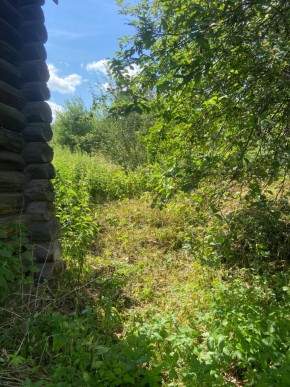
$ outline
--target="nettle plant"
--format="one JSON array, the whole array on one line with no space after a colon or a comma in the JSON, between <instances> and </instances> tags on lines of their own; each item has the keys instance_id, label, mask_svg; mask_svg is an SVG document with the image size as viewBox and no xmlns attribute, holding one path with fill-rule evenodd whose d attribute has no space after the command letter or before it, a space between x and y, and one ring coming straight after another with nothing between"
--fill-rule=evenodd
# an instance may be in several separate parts
<instances>
[{"instance_id":1,"label":"nettle plant","mask_svg":"<svg viewBox=\"0 0 290 387\"><path fill-rule=\"evenodd\" d=\"M0 303L1 303L16 290L27 284L31 284L33 280L31 274L36 271L34 265L33 267L32 247L29 243L24 226L19 224L12 224L8 226L0 225Z\"/></svg>"}]
</instances>

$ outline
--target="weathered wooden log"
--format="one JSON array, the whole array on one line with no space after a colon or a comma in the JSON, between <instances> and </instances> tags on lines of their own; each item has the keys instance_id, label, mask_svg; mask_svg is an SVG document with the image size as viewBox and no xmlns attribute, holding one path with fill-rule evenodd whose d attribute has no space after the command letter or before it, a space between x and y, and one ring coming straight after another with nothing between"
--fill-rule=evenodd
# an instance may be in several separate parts
<instances>
[{"instance_id":1,"label":"weathered wooden log","mask_svg":"<svg viewBox=\"0 0 290 387\"><path fill-rule=\"evenodd\" d=\"M3 17L0 17L0 40L4 40L7 44L11 45L14 49L19 50L21 49L22 42L21 35L19 34L17 29L16 29L10 24L3 19Z\"/></svg>"},{"instance_id":2,"label":"weathered wooden log","mask_svg":"<svg viewBox=\"0 0 290 387\"><path fill-rule=\"evenodd\" d=\"M42 142L35 142L31 143L28 143L25 147L22 153L22 155L25 161L29 163L44 163L51 162L53 158L53 151L51 147L46 143Z\"/></svg>"},{"instance_id":3,"label":"weathered wooden log","mask_svg":"<svg viewBox=\"0 0 290 387\"><path fill-rule=\"evenodd\" d=\"M65 271L66 265L65 261L63 260L58 260L54 262L40 263L36 264L37 267L39 271L38 270L37 276L41 278L42 279L47 280L52 279L60 275Z\"/></svg>"},{"instance_id":4,"label":"weathered wooden log","mask_svg":"<svg viewBox=\"0 0 290 387\"><path fill-rule=\"evenodd\" d=\"M22 213L15 213L17 214L6 216L0 217L0 224L5 226L13 224L23 224L28 225L31 219L30 220L30 216Z\"/></svg>"},{"instance_id":5,"label":"weathered wooden log","mask_svg":"<svg viewBox=\"0 0 290 387\"><path fill-rule=\"evenodd\" d=\"M45 20L44 13L42 9L39 5L29 5L21 8L20 11L24 21L41 21L44 25Z\"/></svg>"},{"instance_id":6,"label":"weathered wooden log","mask_svg":"<svg viewBox=\"0 0 290 387\"><path fill-rule=\"evenodd\" d=\"M21 171L19 172L23 171L24 168L19 166L19 165L16 164L3 161L0 161L0 170L7 171Z\"/></svg>"},{"instance_id":7,"label":"weathered wooden log","mask_svg":"<svg viewBox=\"0 0 290 387\"><path fill-rule=\"evenodd\" d=\"M34 123L30 123L24 130L23 133L24 137L27 142L48 142L52 139L53 133L50 124L45 122L32 122Z\"/></svg>"},{"instance_id":8,"label":"weathered wooden log","mask_svg":"<svg viewBox=\"0 0 290 387\"><path fill-rule=\"evenodd\" d=\"M55 196L53 185L51 181L47 179L36 179L34 180L30 180L25 190L25 196L31 201L43 201L47 200L52 202L54 200Z\"/></svg>"},{"instance_id":9,"label":"weathered wooden log","mask_svg":"<svg viewBox=\"0 0 290 387\"><path fill-rule=\"evenodd\" d=\"M0 0L0 13L3 18L9 22L9 24L10 24L15 27L18 28L22 21L22 17L21 15L15 7L11 3L11 1L5 0Z\"/></svg>"},{"instance_id":10,"label":"weathered wooden log","mask_svg":"<svg viewBox=\"0 0 290 387\"><path fill-rule=\"evenodd\" d=\"M41 82L26 82L23 87L22 90L23 95L27 100L32 101L45 101L50 99L50 92L45 82L39 81Z\"/></svg>"},{"instance_id":11,"label":"weathered wooden log","mask_svg":"<svg viewBox=\"0 0 290 387\"><path fill-rule=\"evenodd\" d=\"M22 56L24 60L24 61L39 60L46 61L47 57L47 54L45 48L43 44L38 42L33 42L35 43L25 44L23 47L21 51Z\"/></svg>"},{"instance_id":12,"label":"weathered wooden log","mask_svg":"<svg viewBox=\"0 0 290 387\"><path fill-rule=\"evenodd\" d=\"M52 112L50 107L48 103L44 102L28 102L24 107L21 112L26 117L29 122L37 122L41 121L49 123L53 122L52 121Z\"/></svg>"},{"instance_id":13,"label":"weathered wooden log","mask_svg":"<svg viewBox=\"0 0 290 387\"><path fill-rule=\"evenodd\" d=\"M22 74L25 81L28 82L35 82L39 81L46 82L49 80L49 72L48 68L46 64L43 60L39 59L35 59L35 60L26 61L20 66L20 70Z\"/></svg>"},{"instance_id":14,"label":"weathered wooden log","mask_svg":"<svg viewBox=\"0 0 290 387\"><path fill-rule=\"evenodd\" d=\"M22 171L26 165L26 163L24 159L20 154L13 152L2 150L0 150L0 170L11 170Z\"/></svg>"},{"instance_id":15,"label":"weathered wooden log","mask_svg":"<svg viewBox=\"0 0 290 387\"><path fill-rule=\"evenodd\" d=\"M23 80L22 75L18 69L17 68L17 67L4 60L0 58L0 80L4 81L17 88L21 88L23 84Z\"/></svg>"},{"instance_id":16,"label":"weathered wooden log","mask_svg":"<svg viewBox=\"0 0 290 387\"><path fill-rule=\"evenodd\" d=\"M46 28L42 20L33 20L31 21L27 21L22 24L20 28L20 32L24 43L39 42L43 44L46 43L48 37Z\"/></svg>"},{"instance_id":17,"label":"weathered wooden log","mask_svg":"<svg viewBox=\"0 0 290 387\"><path fill-rule=\"evenodd\" d=\"M18 109L22 109L26 103L27 102L22 93L20 90L12 86L7 83L0 80L0 102L15 108Z\"/></svg>"},{"instance_id":18,"label":"weathered wooden log","mask_svg":"<svg viewBox=\"0 0 290 387\"><path fill-rule=\"evenodd\" d=\"M0 127L0 148L11 151L16 152L20 152L23 147L23 137L22 133L18 133L11 131L5 129Z\"/></svg>"},{"instance_id":19,"label":"weathered wooden log","mask_svg":"<svg viewBox=\"0 0 290 387\"><path fill-rule=\"evenodd\" d=\"M0 218L4 215L9 215L18 213L22 212L25 206L25 202L24 195L21 193L0 193Z\"/></svg>"},{"instance_id":20,"label":"weathered wooden log","mask_svg":"<svg viewBox=\"0 0 290 387\"><path fill-rule=\"evenodd\" d=\"M17 110L17 109L10 106L2 103L0 101L0 126L13 131L19 132L26 126L27 122L26 116Z\"/></svg>"},{"instance_id":21,"label":"weathered wooden log","mask_svg":"<svg viewBox=\"0 0 290 387\"><path fill-rule=\"evenodd\" d=\"M23 173L14 171L0 171L0 192L22 192L28 180L27 176Z\"/></svg>"},{"instance_id":22,"label":"weathered wooden log","mask_svg":"<svg viewBox=\"0 0 290 387\"><path fill-rule=\"evenodd\" d=\"M0 58L14 65L19 65L22 60L22 58L18 50L17 50L12 47L6 42L0 38Z\"/></svg>"},{"instance_id":23,"label":"weathered wooden log","mask_svg":"<svg viewBox=\"0 0 290 387\"><path fill-rule=\"evenodd\" d=\"M35 222L31 223L28 227L28 231L29 237L30 238L32 242L45 242L51 240L51 241L59 239L60 235L60 225L58 219L54 219L49 221L43 222Z\"/></svg>"},{"instance_id":24,"label":"weathered wooden log","mask_svg":"<svg viewBox=\"0 0 290 387\"><path fill-rule=\"evenodd\" d=\"M51 202L43 201L36 201L30 203L27 208L26 213L30 215L32 220L35 221L41 221L39 222L50 220L55 216L55 208Z\"/></svg>"},{"instance_id":25,"label":"weathered wooden log","mask_svg":"<svg viewBox=\"0 0 290 387\"><path fill-rule=\"evenodd\" d=\"M20 0L20 4L23 6L26 6L35 4L41 6L43 6L45 2L45 0Z\"/></svg>"},{"instance_id":26,"label":"weathered wooden log","mask_svg":"<svg viewBox=\"0 0 290 387\"><path fill-rule=\"evenodd\" d=\"M53 165L50 163L31 163L33 164L28 164L25 169L24 172L30 179L51 179L55 178L55 171Z\"/></svg>"},{"instance_id":27,"label":"weathered wooden log","mask_svg":"<svg viewBox=\"0 0 290 387\"><path fill-rule=\"evenodd\" d=\"M33 255L36 261L39 262L51 262L56 261L60 259L62 255L62 251L61 244L59 240L56 240L56 241L37 243L33 245Z\"/></svg>"}]
</instances>

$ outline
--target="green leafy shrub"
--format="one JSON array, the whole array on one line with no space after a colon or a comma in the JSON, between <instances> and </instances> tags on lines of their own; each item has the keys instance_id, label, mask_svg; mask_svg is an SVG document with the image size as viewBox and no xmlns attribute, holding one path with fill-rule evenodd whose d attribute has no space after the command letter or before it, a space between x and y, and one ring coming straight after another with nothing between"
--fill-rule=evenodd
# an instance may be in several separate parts
<instances>
[{"instance_id":1,"label":"green leafy shrub","mask_svg":"<svg viewBox=\"0 0 290 387\"><path fill-rule=\"evenodd\" d=\"M70 265L76 269L78 274L75 277L79 278L84 269L85 263L85 256L90 252L96 231L100 229L96 214L93 209L96 205L107 201L114 200L137 195L144 191L146 184L146 176L140 171L126 173L121 167L109 163L101 156L91 156L78 152L72 153L67 149L56 148L55 159L56 176L54 183L56 194L56 198L57 216L60 220L62 229L62 239L64 254L69 260Z\"/></svg>"},{"instance_id":2,"label":"green leafy shrub","mask_svg":"<svg viewBox=\"0 0 290 387\"><path fill-rule=\"evenodd\" d=\"M94 102L95 107L90 108L86 108L83 101L78 97L66 102L64 111L58 113L53 127L54 137L53 142L55 145L69 148L71 152L79 151L89 153L87 154L101 153L118 165L120 165L127 170L133 170L145 164L147 159L146 147L144 141L144 137L152 123L152 117L145 114L132 113L124 117L112 117L108 115L108 106L101 101L110 97L104 95L102 98L98 98L98 102Z\"/></svg>"},{"instance_id":3,"label":"green leafy shrub","mask_svg":"<svg viewBox=\"0 0 290 387\"><path fill-rule=\"evenodd\" d=\"M35 367L36 358L39 366L44 364L50 378L41 381L41 386L65 386L69 385L106 386L123 386L127 385L158 386L160 381L159 369L151 369L150 362L154 354L153 348L145 337L133 336L120 341L98 329L98 318L91 308L87 308L80 316L74 315L68 316L57 313L51 313L35 316L30 322L29 330L30 334L22 347L19 356L24 360L30 354L30 367ZM38 386L31 380L27 380L24 386Z\"/></svg>"},{"instance_id":4,"label":"green leafy shrub","mask_svg":"<svg viewBox=\"0 0 290 387\"><path fill-rule=\"evenodd\" d=\"M23 285L32 283L32 278L30 274L35 271L33 264L32 254L31 253L32 247L29 243L24 225L19 224L12 224L5 227L0 224L0 304L3 304L7 299L16 289L20 290Z\"/></svg>"},{"instance_id":5,"label":"green leafy shrub","mask_svg":"<svg viewBox=\"0 0 290 387\"><path fill-rule=\"evenodd\" d=\"M222 260L226 260L228 263L233 262L249 265L265 262L278 261L285 261L289 260L290 252L290 238L289 234L290 216L290 207L288 202L284 200L277 201L265 199L253 202L246 202L237 210L231 212L220 221L220 229L224 232L219 235L215 241L217 250Z\"/></svg>"},{"instance_id":6,"label":"green leafy shrub","mask_svg":"<svg viewBox=\"0 0 290 387\"><path fill-rule=\"evenodd\" d=\"M205 340L201 346L204 360L214 365L214 367L226 373L230 373L230 368L234 366L234 371L238 378L247 380L247 385L266 385L288 385L289 363L289 342L290 338L289 303L289 288L284 286L284 295L281 301L277 302L275 293L266 280L259 276L249 277L249 285L238 279L234 279L232 283L217 289L216 298L211 307L211 314L199 317L205 322L208 318L207 333L203 334Z\"/></svg>"},{"instance_id":7,"label":"green leafy shrub","mask_svg":"<svg viewBox=\"0 0 290 387\"><path fill-rule=\"evenodd\" d=\"M97 131L97 121L95 116L90 110L86 108L83 102L79 97L66 102L64 112L58 112L56 120L53 126L54 138L52 142L61 146L66 146L72 151L79 149L86 152L91 152L96 149L99 149L103 141L102 130Z\"/></svg>"},{"instance_id":8,"label":"green leafy shrub","mask_svg":"<svg viewBox=\"0 0 290 387\"><path fill-rule=\"evenodd\" d=\"M121 199L125 197L132 197L142 193L147 187L146 171L142 170L131 172L125 172L123 168L108 161L101 155L90 156L79 152L72 153L68 150L64 148L55 148L55 157L54 164L57 172L56 191L60 183L66 186L66 182L70 181L72 186L74 186L76 191L81 187L87 191L87 201L93 204L96 204L107 201Z\"/></svg>"}]
</instances>

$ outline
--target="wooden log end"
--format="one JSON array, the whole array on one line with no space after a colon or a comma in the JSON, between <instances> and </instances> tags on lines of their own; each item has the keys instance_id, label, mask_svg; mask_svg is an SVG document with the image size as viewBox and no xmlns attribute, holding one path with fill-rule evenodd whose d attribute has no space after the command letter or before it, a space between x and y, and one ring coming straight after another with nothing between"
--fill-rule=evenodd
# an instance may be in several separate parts
<instances>
[{"instance_id":1,"label":"wooden log end","mask_svg":"<svg viewBox=\"0 0 290 387\"><path fill-rule=\"evenodd\" d=\"M45 48L43 44L39 42L32 42L34 43L29 43L24 45L21 51L22 56L25 61L37 60L46 61L47 57L47 54Z\"/></svg>"},{"instance_id":2,"label":"wooden log end","mask_svg":"<svg viewBox=\"0 0 290 387\"><path fill-rule=\"evenodd\" d=\"M28 124L28 126L24 129L23 134L24 137L27 142L48 142L52 139L53 135L53 133L50 124L45 122L33 122Z\"/></svg>"},{"instance_id":3,"label":"wooden log end","mask_svg":"<svg viewBox=\"0 0 290 387\"><path fill-rule=\"evenodd\" d=\"M44 60L40 59L34 59L36 60L32 60L24 62L23 62L20 68L23 78L26 82L39 82L37 81L47 82L49 79L49 72L48 67Z\"/></svg>"},{"instance_id":4,"label":"wooden log end","mask_svg":"<svg viewBox=\"0 0 290 387\"><path fill-rule=\"evenodd\" d=\"M55 170L52 164L50 163L30 163L32 164L28 164L24 170L25 175L27 175L29 179L54 179L55 177Z\"/></svg>"},{"instance_id":5,"label":"wooden log end","mask_svg":"<svg viewBox=\"0 0 290 387\"><path fill-rule=\"evenodd\" d=\"M40 142L35 142L31 143L28 143L25 147L22 153L22 155L24 159L27 163L44 163L51 162L53 158L53 151L51 147L46 143Z\"/></svg>"},{"instance_id":6,"label":"wooden log end","mask_svg":"<svg viewBox=\"0 0 290 387\"><path fill-rule=\"evenodd\" d=\"M50 202L44 201L36 201L28 204L26 212L30 215L32 220L35 221L44 221L51 220L55 215L55 209L54 205Z\"/></svg>"},{"instance_id":7,"label":"wooden log end","mask_svg":"<svg viewBox=\"0 0 290 387\"><path fill-rule=\"evenodd\" d=\"M61 244L59 240L58 240L50 242L46 242L34 244L33 249L33 255L36 261L39 262L53 262L61 259L62 253L62 249Z\"/></svg>"},{"instance_id":8,"label":"wooden log end","mask_svg":"<svg viewBox=\"0 0 290 387\"><path fill-rule=\"evenodd\" d=\"M44 24L43 20L37 20L31 19L33 20L28 20L26 21L21 25L20 32L24 43L39 42L43 44L46 43L48 37L47 30Z\"/></svg>"},{"instance_id":9,"label":"wooden log end","mask_svg":"<svg viewBox=\"0 0 290 387\"><path fill-rule=\"evenodd\" d=\"M27 185L25 191L25 196L31 201L48 201L52 202L55 198L55 194L52 182L48 179L32 179Z\"/></svg>"},{"instance_id":10,"label":"wooden log end","mask_svg":"<svg viewBox=\"0 0 290 387\"><path fill-rule=\"evenodd\" d=\"M29 225L28 229L29 237L31 241L36 243L39 242L43 242L51 240L52 241L56 240L60 238L60 224L58 220L54 219L46 222L33 222Z\"/></svg>"},{"instance_id":11,"label":"wooden log end","mask_svg":"<svg viewBox=\"0 0 290 387\"><path fill-rule=\"evenodd\" d=\"M29 122L44 122L51 123L52 121L52 111L49 104L45 102L28 102L24 107L21 112L26 118Z\"/></svg>"},{"instance_id":12,"label":"wooden log end","mask_svg":"<svg viewBox=\"0 0 290 387\"><path fill-rule=\"evenodd\" d=\"M36 276L41 279L44 280L48 280L53 279L60 275L65 271L66 267L66 262L63 260L57 260L59 261L52 262L40 263L36 264L36 266L39 270Z\"/></svg>"},{"instance_id":13,"label":"wooden log end","mask_svg":"<svg viewBox=\"0 0 290 387\"><path fill-rule=\"evenodd\" d=\"M32 101L46 101L50 99L50 92L47 86L46 82L38 81L40 82L26 82L22 88L22 90L23 95L27 100Z\"/></svg>"}]
</instances>

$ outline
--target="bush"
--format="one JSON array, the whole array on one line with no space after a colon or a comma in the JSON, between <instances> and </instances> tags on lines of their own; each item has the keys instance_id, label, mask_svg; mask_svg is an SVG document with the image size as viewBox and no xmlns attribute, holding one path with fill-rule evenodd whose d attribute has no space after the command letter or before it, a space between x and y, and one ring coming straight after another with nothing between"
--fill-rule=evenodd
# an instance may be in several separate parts
<instances>
[{"instance_id":1,"label":"bush","mask_svg":"<svg viewBox=\"0 0 290 387\"><path fill-rule=\"evenodd\" d=\"M80 98L76 98L70 101L66 101L65 110L57 114L56 121L53 126L54 138L53 142L57 145L64 147L68 147L71 151L78 151L85 152L89 154L100 152L115 163L120 165L127 170L134 170L138 167L145 164L147 159L146 153L146 149L143 138L148 131L148 127L152 124L152 117L144 114L132 113L125 117L119 117L117 118L109 117L105 107L103 111L99 111L94 108L86 108L83 102Z\"/></svg>"},{"instance_id":2,"label":"bush","mask_svg":"<svg viewBox=\"0 0 290 387\"><path fill-rule=\"evenodd\" d=\"M289 260L290 252L290 238L289 234L290 216L290 204L284 200L277 201L264 199L256 202L245 203L245 205L238 209L229 213L224 219L226 223L220 228L224 230L220 237L217 248L222 259L229 263L237 263L245 265L256 265L264 262L285 261Z\"/></svg>"},{"instance_id":3,"label":"bush","mask_svg":"<svg viewBox=\"0 0 290 387\"><path fill-rule=\"evenodd\" d=\"M31 273L35 272L35 268L33 266L31 250L32 250L32 246L28 242L27 233L24 226L20 224L12 224L5 227L0 225L0 305L4 304L11 295L16 289L20 290L22 286L32 283Z\"/></svg>"},{"instance_id":4,"label":"bush","mask_svg":"<svg viewBox=\"0 0 290 387\"><path fill-rule=\"evenodd\" d=\"M120 199L126 197L131 197L142 193L146 188L146 175L141 171L126 173L121 167L109 163L101 156L91 156L77 152L71 153L68 149L62 148L55 148L55 159L56 177L54 182L56 193L56 199L57 215L61 221L62 229L64 251L68 256L83 257L90 249L93 239L94 234L98 228L98 223L94 216L93 206L107 201Z\"/></svg>"},{"instance_id":5,"label":"bush","mask_svg":"<svg viewBox=\"0 0 290 387\"><path fill-rule=\"evenodd\" d=\"M57 115L56 121L53 126L54 139L53 142L61 146L66 146L72 151L78 149L88 152L92 152L95 148L100 148L103 141L101 130L96 131L97 121L95 116L90 110L86 108L83 102L80 98L76 98L70 101L66 101L64 112L58 112Z\"/></svg>"}]
</instances>

